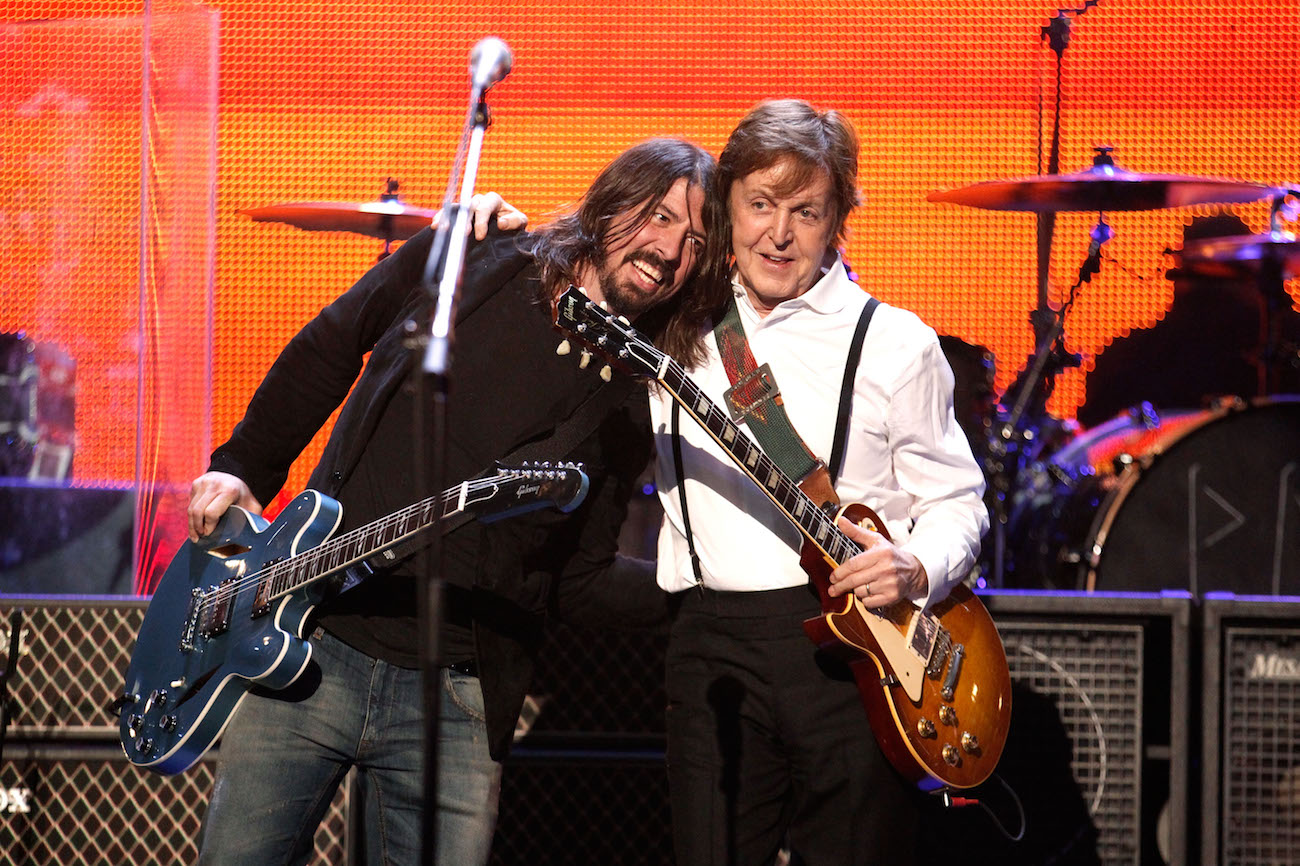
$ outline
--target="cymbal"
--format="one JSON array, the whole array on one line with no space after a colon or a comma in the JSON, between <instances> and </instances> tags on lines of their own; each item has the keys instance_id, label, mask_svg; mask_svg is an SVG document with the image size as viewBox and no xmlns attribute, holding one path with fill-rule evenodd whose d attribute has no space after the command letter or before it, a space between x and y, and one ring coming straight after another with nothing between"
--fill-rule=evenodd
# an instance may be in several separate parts
<instances>
[{"instance_id":1,"label":"cymbal","mask_svg":"<svg viewBox=\"0 0 1300 866\"><path fill-rule=\"evenodd\" d=\"M431 224L436 211L430 209L413 207L397 199L383 199L376 201L359 203L345 202L303 202L279 204L240 211L255 221L276 221L313 231L346 231L390 241L407 239Z\"/></svg>"},{"instance_id":2,"label":"cymbal","mask_svg":"<svg viewBox=\"0 0 1300 866\"><path fill-rule=\"evenodd\" d=\"M1238 203L1258 200L1276 192L1274 188L1258 184L1217 178L1164 174L1137 174L1112 164L1095 164L1087 169L1070 174L1035 176L1017 179L988 181L953 190L929 193L927 201L952 203L995 210L1045 213L1063 211L1135 211L1179 207L1205 203Z\"/></svg>"},{"instance_id":3,"label":"cymbal","mask_svg":"<svg viewBox=\"0 0 1300 866\"><path fill-rule=\"evenodd\" d=\"M1294 233L1276 230L1264 233L1201 238L1187 241L1181 251L1175 252L1181 269L1194 273L1229 277L1258 271L1262 261L1280 261L1285 280L1300 275L1300 245Z\"/></svg>"}]
</instances>

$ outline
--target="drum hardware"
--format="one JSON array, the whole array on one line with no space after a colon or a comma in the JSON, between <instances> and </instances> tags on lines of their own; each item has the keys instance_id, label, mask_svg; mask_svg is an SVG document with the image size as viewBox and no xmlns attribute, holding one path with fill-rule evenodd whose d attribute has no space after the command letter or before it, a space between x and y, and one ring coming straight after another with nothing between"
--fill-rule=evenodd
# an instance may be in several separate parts
<instances>
[{"instance_id":1,"label":"drum hardware","mask_svg":"<svg viewBox=\"0 0 1300 866\"><path fill-rule=\"evenodd\" d=\"M1134 173L1116 164L1109 155L1112 148L1099 146L1092 167L1071 174L1050 174L1015 179L987 181L948 191L929 193L927 201L951 203L993 210L1039 213L1105 211L1143 211L1213 203L1242 203L1256 201L1281 191L1261 184L1228 179L1184 175Z\"/></svg>"},{"instance_id":2,"label":"drum hardware","mask_svg":"<svg viewBox=\"0 0 1300 866\"><path fill-rule=\"evenodd\" d=\"M1048 175L1005 181L990 181L955 190L932 193L926 199L996 210L1023 210L1049 216L1058 211L1098 210L1098 219L1091 231L1088 251L1065 301L1056 310L1044 302L1029 315L1036 335L1036 349L996 409L983 456L991 494L993 563L991 578L995 585L1005 585L1008 573L1017 569L1006 538L1027 513L1042 509L1045 500L1059 494L1065 468L1040 458L1045 452L1042 431L1062 423L1045 410L1058 374L1082 361L1064 345L1065 321L1083 285L1101 270L1102 248L1115 234L1105 218L1106 210L1134 211L1205 203L1254 201L1272 193L1277 200L1286 196L1285 190L1254 183L1206 177L1133 173L1115 164L1112 146L1097 146L1091 168L1070 175ZM1282 286L1282 280L1269 277L1270 285ZM1274 347L1271 356L1282 354Z\"/></svg>"},{"instance_id":3,"label":"drum hardware","mask_svg":"<svg viewBox=\"0 0 1300 866\"><path fill-rule=\"evenodd\" d=\"M328 201L286 203L242 210L241 212L255 221L264 222L271 221L284 223L309 231L344 231L377 238L383 241L384 247L378 258L382 260L390 254L392 241L408 239L432 223L437 213L435 210L411 206L402 201L397 192L399 185L397 180L391 177L386 180L386 191L375 201L357 203Z\"/></svg>"},{"instance_id":4,"label":"drum hardware","mask_svg":"<svg viewBox=\"0 0 1300 866\"><path fill-rule=\"evenodd\" d=\"M1300 190L1279 188L1274 191L1271 205L1269 231L1257 234L1202 238L1186 242L1181 251L1174 253L1179 268L1190 274L1228 279L1253 279L1262 302L1261 324L1262 344L1257 355L1258 394L1278 393L1284 367L1296 364L1297 350L1283 339L1283 320L1291 314L1291 299L1285 288L1285 281L1300 275L1300 245L1294 233L1283 229L1282 220L1294 220L1300 213Z\"/></svg>"}]
</instances>

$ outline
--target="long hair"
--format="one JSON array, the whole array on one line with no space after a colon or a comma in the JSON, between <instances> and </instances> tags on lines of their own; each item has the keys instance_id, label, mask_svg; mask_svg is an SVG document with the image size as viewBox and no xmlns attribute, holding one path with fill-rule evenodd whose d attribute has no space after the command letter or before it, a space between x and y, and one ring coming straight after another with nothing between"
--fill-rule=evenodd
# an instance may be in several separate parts
<instances>
[{"instance_id":1,"label":"long hair","mask_svg":"<svg viewBox=\"0 0 1300 866\"><path fill-rule=\"evenodd\" d=\"M606 248L638 232L653 215L672 186L682 178L705 193L704 227L710 226L711 192L717 162L710 154L691 143L675 138L654 138L627 149L602 170L575 208L531 235L529 251L539 267L541 299L548 303L585 267L601 263ZM701 325L714 311L698 290L724 273L725 247L717 246L706 236L705 249L697 259L696 269L676 296L638 318L637 327L650 335L665 352L687 365L702 357ZM615 231L611 226L628 213L634 217Z\"/></svg>"},{"instance_id":2,"label":"long hair","mask_svg":"<svg viewBox=\"0 0 1300 866\"><path fill-rule=\"evenodd\" d=\"M790 194L802 188L822 171L832 182L834 238L837 245L844 244L847 218L860 203L858 184L858 138L847 118L833 110L820 111L802 100L784 99L763 102L749 112L731 134L719 159L713 194L719 205L711 212L712 221L708 225L709 236L724 244L727 254L731 253L731 228L728 202L732 183L752 173L768 169L787 158L792 160L791 170L785 173L778 194Z\"/></svg>"}]
</instances>

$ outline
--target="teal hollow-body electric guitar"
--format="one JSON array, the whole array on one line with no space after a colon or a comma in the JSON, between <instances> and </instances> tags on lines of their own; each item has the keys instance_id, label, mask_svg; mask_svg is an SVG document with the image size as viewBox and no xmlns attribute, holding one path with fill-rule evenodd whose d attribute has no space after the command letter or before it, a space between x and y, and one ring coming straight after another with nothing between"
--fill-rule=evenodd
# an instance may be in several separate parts
<instances>
[{"instance_id":1,"label":"teal hollow-body electric guitar","mask_svg":"<svg viewBox=\"0 0 1300 866\"><path fill-rule=\"evenodd\" d=\"M370 571L369 560L382 564L398 545L438 526L441 520L463 512L486 522L545 507L571 511L585 499L589 481L580 465L539 463L498 469L331 540L343 516L340 504L315 490L304 491L271 522L238 507L230 507L207 538L184 543L166 570L146 611L127 671L123 693L115 702L121 743L130 762L167 776L187 770L215 743L251 687L284 689L303 673L311 659L311 645L303 633L310 611L345 582Z\"/></svg>"}]
</instances>

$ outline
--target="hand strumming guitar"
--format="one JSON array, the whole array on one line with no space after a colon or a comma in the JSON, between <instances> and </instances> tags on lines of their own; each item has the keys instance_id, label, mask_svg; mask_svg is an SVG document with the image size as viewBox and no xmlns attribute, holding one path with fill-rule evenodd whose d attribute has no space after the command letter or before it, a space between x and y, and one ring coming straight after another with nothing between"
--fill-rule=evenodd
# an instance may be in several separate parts
<instances>
[{"instance_id":1,"label":"hand strumming guitar","mask_svg":"<svg viewBox=\"0 0 1300 866\"><path fill-rule=\"evenodd\" d=\"M210 471L196 478L192 483L190 502L187 511L189 541L196 541L212 532L221 516L233 505L237 505L254 514L261 514L262 506L254 496L246 483L236 476L224 472Z\"/></svg>"}]
</instances>

